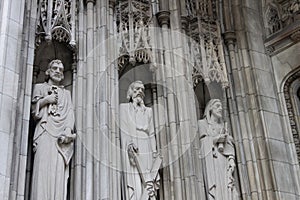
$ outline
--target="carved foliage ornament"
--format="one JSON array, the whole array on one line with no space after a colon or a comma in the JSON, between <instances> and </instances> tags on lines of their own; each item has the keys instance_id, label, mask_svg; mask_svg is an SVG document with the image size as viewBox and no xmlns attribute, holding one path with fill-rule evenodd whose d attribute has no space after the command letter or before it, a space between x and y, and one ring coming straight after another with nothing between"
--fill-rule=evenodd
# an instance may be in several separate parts
<instances>
[{"instance_id":1,"label":"carved foliage ornament","mask_svg":"<svg viewBox=\"0 0 300 200\"><path fill-rule=\"evenodd\" d=\"M136 62L149 63L152 57L152 53L150 44L150 40L149 27L152 17L151 1L145 0L128 0L126 1L119 1L116 7L117 18L117 22L119 35L119 58L118 63L120 71L129 61L133 66Z\"/></svg>"},{"instance_id":2,"label":"carved foliage ornament","mask_svg":"<svg viewBox=\"0 0 300 200\"><path fill-rule=\"evenodd\" d=\"M36 44L37 46L44 40L48 41L55 40L68 43L72 46L75 46L76 42L75 41L75 19L76 1L68 0L40 0L38 4L38 15L39 17L37 25L36 36Z\"/></svg>"}]
</instances>

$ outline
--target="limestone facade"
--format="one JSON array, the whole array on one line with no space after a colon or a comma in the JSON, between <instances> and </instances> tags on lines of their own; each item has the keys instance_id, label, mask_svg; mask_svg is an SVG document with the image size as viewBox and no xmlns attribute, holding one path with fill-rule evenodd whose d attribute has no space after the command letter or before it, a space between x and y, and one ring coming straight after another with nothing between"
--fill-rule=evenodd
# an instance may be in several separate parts
<instances>
[{"instance_id":1,"label":"limestone facade","mask_svg":"<svg viewBox=\"0 0 300 200\"><path fill-rule=\"evenodd\" d=\"M65 67L63 85L71 92L75 113L76 138L74 153L71 163L67 197L72 200L121 199L124 185L120 150L119 113L119 104L126 102L126 91L131 81L140 80L145 84L145 105L152 108L157 148L163 159L160 171L159 199L170 200L197 200L206 198L202 166L199 154L201 148L197 121L202 119L206 103L211 99L222 99L225 120L235 144L236 165L235 178L239 199L283 200L300 198L300 171L299 167L300 151L300 42L300 4L298 0L211 0L59 0L1 0L0 6L0 200L21 200L30 198L33 157L32 143L35 124L30 113L33 84L44 82L47 65L52 59L61 59Z\"/></svg>"}]
</instances>

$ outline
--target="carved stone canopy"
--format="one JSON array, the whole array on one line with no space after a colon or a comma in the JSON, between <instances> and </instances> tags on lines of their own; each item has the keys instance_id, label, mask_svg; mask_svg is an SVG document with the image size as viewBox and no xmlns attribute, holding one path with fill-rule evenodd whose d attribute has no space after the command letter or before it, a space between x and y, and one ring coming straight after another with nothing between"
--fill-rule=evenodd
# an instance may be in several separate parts
<instances>
[{"instance_id":1,"label":"carved stone canopy","mask_svg":"<svg viewBox=\"0 0 300 200\"><path fill-rule=\"evenodd\" d=\"M228 87L228 81L223 51L223 40L221 34L220 28L220 24L218 21L218 16L217 1L204 1L186 0L185 3L187 11L188 16L184 16L184 18L182 21L184 27L188 27L187 31L189 35L190 40L191 56L191 63L193 66L193 77L194 87L203 80L207 83L213 82L214 81L222 84L223 87ZM188 20L188 25L185 25L187 18Z\"/></svg>"},{"instance_id":2,"label":"carved stone canopy","mask_svg":"<svg viewBox=\"0 0 300 200\"><path fill-rule=\"evenodd\" d=\"M56 40L56 41L68 43L70 46L75 47L76 43L75 38L75 25L76 1L68 0L40 0L38 7L38 21L36 31L36 46L39 46L42 41L49 41Z\"/></svg>"},{"instance_id":3,"label":"carved stone canopy","mask_svg":"<svg viewBox=\"0 0 300 200\"><path fill-rule=\"evenodd\" d=\"M116 6L117 23L119 35L119 61L118 59L119 71L129 62L134 65L136 62L149 63L152 57L152 52L150 43L149 28L152 18L152 11L151 2L148 0L127 0L129 1L120 0Z\"/></svg>"}]
</instances>

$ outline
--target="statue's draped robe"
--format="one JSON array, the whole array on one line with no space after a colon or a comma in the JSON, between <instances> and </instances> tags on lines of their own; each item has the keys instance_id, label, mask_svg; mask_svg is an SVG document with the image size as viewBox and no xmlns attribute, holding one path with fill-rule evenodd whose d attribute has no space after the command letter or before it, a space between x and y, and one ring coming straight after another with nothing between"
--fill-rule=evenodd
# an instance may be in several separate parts
<instances>
[{"instance_id":1,"label":"statue's draped robe","mask_svg":"<svg viewBox=\"0 0 300 200\"><path fill-rule=\"evenodd\" d=\"M124 172L125 176L126 192L126 200L147 200L149 199L141 199L141 196L144 190L138 170L136 166L131 165L129 159L127 150L129 144L134 144L138 149L138 155L141 162L140 164L143 172L144 177L146 177L146 181L152 181L156 182L159 181L159 176L155 177L155 180L147 180L147 176L152 168L153 162L153 152L156 151L156 145L154 133L154 126L152 116L152 109L144 106L141 107L135 106L131 103L124 104L120 104L120 127L121 135L123 167Z\"/></svg>"},{"instance_id":2,"label":"statue's draped robe","mask_svg":"<svg viewBox=\"0 0 300 200\"><path fill-rule=\"evenodd\" d=\"M57 114L54 115L49 112L49 104L41 108L39 106L38 102L47 95L52 86L47 83L43 83L41 84L36 84L33 91L32 110L33 115L37 123L33 139L36 146L33 169L32 182L31 200L66 200L67 192L67 182L69 175L69 163L73 153L73 142L62 145L58 144L58 137L63 133L66 128L71 128L73 131L74 123L74 112L70 92L66 90L61 86L57 86L58 99L57 106Z\"/></svg>"},{"instance_id":3,"label":"statue's draped robe","mask_svg":"<svg viewBox=\"0 0 300 200\"><path fill-rule=\"evenodd\" d=\"M220 134L220 132L223 127L221 126L217 127L207 121L207 119L203 119L198 122L199 129L200 135L200 157L202 162L203 168L204 180L206 193L209 200L233 200L237 199L237 193L234 187L230 187L230 185L234 184L233 181L232 173L228 171L228 162L229 158L235 158L234 144L232 138L229 134L224 145L224 151L222 152L218 151L218 147L213 142Z\"/></svg>"}]
</instances>

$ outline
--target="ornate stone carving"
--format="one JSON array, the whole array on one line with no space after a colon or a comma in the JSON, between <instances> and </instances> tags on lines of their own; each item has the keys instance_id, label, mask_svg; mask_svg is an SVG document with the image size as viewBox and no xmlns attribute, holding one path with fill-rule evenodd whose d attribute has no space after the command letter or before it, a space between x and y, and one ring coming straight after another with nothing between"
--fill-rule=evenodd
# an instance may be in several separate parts
<instances>
[{"instance_id":1,"label":"ornate stone carving","mask_svg":"<svg viewBox=\"0 0 300 200\"><path fill-rule=\"evenodd\" d=\"M267 25L269 29L270 34L272 34L280 30L281 28L281 23L279 14L278 9L274 6L273 6L270 4L266 12L266 15Z\"/></svg>"},{"instance_id":2,"label":"ornate stone carving","mask_svg":"<svg viewBox=\"0 0 300 200\"><path fill-rule=\"evenodd\" d=\"M299 11L300 4L299 0L279 0L275 3L269 3L265 12L266 23L266 28L268 28L267 37L265 41L265 46L267 50L274 47L274 51L267 51L268 55L273 55L287 48L292 45L299 40L299 35L298 30L299 32L300 18L300 9Z\"/></svg>"},{"instance_id":3,"label":"ornate stone carving","mask_svg":"<svg viewBox=\"0 0 300 200\"><path fill-rule=\"evenodd\" d=\"M269 29L269 31L268 35L271 35L294 23L296 21L300 19L300 1L298 0L281 0L283 1L278 1L278 3L277 4L273 3L269 3L265 12L266 22Z\"/></svg>"},{"instance_id":4,"label":"ornate stone carving","mask_svg":"<svg viewBox=\"0 0 300 200\"><path fill-rule=\"evenodd\" d=\"M59 83L64 78L63 71L64 67L60 60L53 60L49 65L46 75L50 77L47 83L37 84L34 86L32 102L32 110L33 116L37 123L34 135L34 153L35 151L32 180L31 200L39 200L43 199L56 200L66 200L67 194L67 182L69 175L69 164L74 151L73 146L73 142L76 136L73 132L74 124L74 112L70 92L63 88Z\"/></svg>"},{"instance_id":5,"label":"ornate stone carving","mask_svg":"<svg viewBox=\"0 0 300 200\"><path fill-rule=\"evenodd\" d=\"M183 31L186 32L188 31L189 23L189 17L187 16L181 16L181 22Z\"/></svg>"},{"instance_id":6,"label":"ornate stone carving","mask_svg":"<svg viewBox=\"0 0 300 200\"><path fill-rule=\"evenodd\" d=\"M290 36L293 41L295 42L300 41L300 30L299 30L295 32Z\"/></svg>"},{"instance_id":7,"label":"ornate stone carving","mask_svg":"<svg viewBox=\"0 0 300 200\"><path fill-rule=\"evenodd\" d=\"M198 38L193 32L191 37L200 41L191 41L191 45L192 51L191 50L193 60L192 63L195 69L194 72L199 72L194 74L194 76L203 76L203 79L208 83L214 81L222 83L226 87L228 82L225 63L224 60L222 40L217 25L213 25L203 24L202 28L202 32L199 33L200 36ZM198 79L192 78L196 81Z\"/></svg>"},{"instance_id":8,"label":"ornate stone carving","mask_svg":"<svg viewBox=\"0 0 300 200\"><path fill-rule=\"evenodd\" d=\"M235 168L235 157L234 142L233 138L229 135L227 127L227 123L223 121L222 112L222 102L218 99L211 99L208 103L205 109L204 115L204 119L198 121L198 126L199 128L201 148L200 153L200 158L202 159L204 178L204 182L206 190L207 199L211 200L216 199L229 200L233 200L238 199L237 192L235 186L235 180L233 176Z\"/></svg>"},{"instance_id":9,"label":"ornate stone carving","mask_svg":"<svg viewBox=\"0 0 300 200\"><path fill-rule=\"evenodd\" d=\"M265 48L266 54L271 55L275 50L276 49L272 46L269 46Z\"/></svg>"},{"instance_id":10,"label":"ornate stone carving","mask_svg":"<svg viewBox=\"0 0 300 200\"><path fill-rule=\"evenodd\" d=\"M40 0L38 10L38 15L39 19L37 24L36 37L36 45L38 46L43 40L50 41L54 39L60 42L64 42L69 43L73 48L76 44L75 37L75 19L76 5L76 1L68 0Z\"/></svg>"},{"instance_id":11,"label":"ornate stone carving","mask_svg":"<svg viewBox=\"0 0 300 200\"><path fill-rule=\"evenodd\" d=\"M148 199L155 200L157 195L157 191L159 188L159 180L160 178L158 173L162 160L157 152L156 145L156 141L154 133L153 113L151 108L145 106L143 100L144 96L144 84L140 81L134 81L129 87L127 94L128 103L120 104L120 124L122 147L122 157L124 165L125 181L126 188L124 188L126 195L123 199L132 200L144 200Z\"/></svg>"},{"instance_id":12,"label":"ornate stone carving","mask_svg":"<svg viewBox=\"0 0 300 200\"><path fill-rule=\"evenodd\" d=\"M299 131L295 122L296 120L295 113L292 102L292 98L290 91L291 86L294 81L300 78L300 71L295 72L292 76L288 78L285 84L283 89L284 93L285 101L287 109L288 116L292 132L294 142L296 149L297 156L299 161L300 161L300 144Z\"/></svg>"},{"instance_id":13,"label":"ornate stone carving","mask_svg":"<svg viewBox=\"0 0 300 200\"><path fill-rule=\"evenodd\" d=\"M129 62L134 65L136 62L149 63L152 57L152 52L150 44L149 27L152 17L151 3L147 0L139 1L135 0L124 1L119 1L119 3L116 7L117 20L120 43L119 60L118 59L119 71Z\"/></svg>"},{"instance_id":14,"label":"ornate stone carving","mask_svg":"<svg viewBox=\"0 0 300 200\"><path fill-rule=\"evenodd\" d=\"M185 0L185 3L188 16L195 17L197 17L196 5L196 1L194 0Z\"/></svg>"},{"instance_id":15,"label":"ornate stone carving","mask_svg":"<svg viewBox=\"0 0 300 200\"><path fill-rule=\"evenodd\" d=\"M189 35L191 39L190 43L192 61L193 68L193 74L194 86L196 86L202 78L207 83L214 81L222 83L223 87L228 87L228 81L226 69L223 52L223 48L222 39L220 31L220 26L218 22L217 4L215 0L213 1L199 1L198 3L194 0L186 0L186 8L190 18L189 23Z\"/></svg>"},{"instance_id":16,"label":"ornate stone carving","mask_svg":"<svg viewBox=\"0 0 300 200\"><path fill-rule=\"evenodd\" d=\"M285 26L287 26L300 19L300 1L298 0L291 0L287 1L284 1L280 3L280 5L282 9L283 13L281 17L282 22L285 28Z\"/></svg>"}]
</instances>

